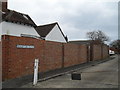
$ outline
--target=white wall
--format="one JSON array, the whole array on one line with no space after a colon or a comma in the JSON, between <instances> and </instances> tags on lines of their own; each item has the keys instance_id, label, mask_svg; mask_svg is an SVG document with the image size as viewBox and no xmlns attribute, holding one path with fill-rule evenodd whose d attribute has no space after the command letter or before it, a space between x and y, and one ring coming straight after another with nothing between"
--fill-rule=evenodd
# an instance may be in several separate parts
<instances>
[{"instance_id":1,"label":"white wall","mask_svg":"<svg viewBox=\"0 0 120 90\"><path fill-rule=\"evenodd\" d=\"M63 36L57 25L50 31L50 32L46 37L45 39L49 41L53 41L66 43L66 41Z\"/></svg>"},{"instance_id":2,"label":"white wall","mask_svg":"<svg viewBox=\"0 0 120 90\"><path fill-rule=\"evenodd\" d=\"M22 34L26 34L31 35L40 36L33 27L25 25L19 24L9 22L5 22L5 21L1 23L0 22L0 27L2 27L2 30L0 30L0 34L5 35L6 33L6 35L19 36ZM1 34L1 32L2 32L2 33ZM0 35L0 36L1 36L2 35Z\"/></svg>"},{"instance_id":3,"label":"white wall","mask_svg":"<svg viewBox=\"0 0 120 90\"><path fill-rule=\"evenodd\" d=\"M2 23L0 23L0 41L1 41L2 29Z\"/></svg>"}]
</instances>

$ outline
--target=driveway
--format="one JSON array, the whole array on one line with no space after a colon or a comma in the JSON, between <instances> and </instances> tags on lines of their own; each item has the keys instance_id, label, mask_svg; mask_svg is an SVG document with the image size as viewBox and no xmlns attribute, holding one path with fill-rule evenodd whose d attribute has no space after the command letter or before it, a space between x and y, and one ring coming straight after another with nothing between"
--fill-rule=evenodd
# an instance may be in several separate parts
<instances>
[{"instance_id":1,"label":"driveway","mask_svg":"<svg viewBox=\"0 0 120 90\"><path fill-rule=\"evenodd\" d=\"M111 57L115 57L116 58L109 60L106 62L90 66L86 68L82 69L81 69L75 72L81 74L81 80L72 80L71 77L71 73L70 73L60 76L53 78L50 79L45 81L39 82L38 82L36 86L33 86L32 83L30 83L21 87L22 88L118 88L118 57L119 56L115 55Z\"/></svg>"}]
</instances>

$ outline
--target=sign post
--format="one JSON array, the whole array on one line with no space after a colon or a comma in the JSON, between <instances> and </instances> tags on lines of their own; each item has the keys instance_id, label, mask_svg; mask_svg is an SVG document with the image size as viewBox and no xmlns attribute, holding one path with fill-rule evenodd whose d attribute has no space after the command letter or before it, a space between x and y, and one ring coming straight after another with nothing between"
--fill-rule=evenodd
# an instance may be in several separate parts
<instances>
[{"instance_id":1,"label":"sign post","mask_svg":"<svg viewBox=\"0 0 120 90\"><path fill-rule=\"evenodd\" d=\"M36 85L37 84L38 76L38 66L39 60L37 59L35 59L34 66L34 76L33 85Z\"/></svg>"}]
</instances>

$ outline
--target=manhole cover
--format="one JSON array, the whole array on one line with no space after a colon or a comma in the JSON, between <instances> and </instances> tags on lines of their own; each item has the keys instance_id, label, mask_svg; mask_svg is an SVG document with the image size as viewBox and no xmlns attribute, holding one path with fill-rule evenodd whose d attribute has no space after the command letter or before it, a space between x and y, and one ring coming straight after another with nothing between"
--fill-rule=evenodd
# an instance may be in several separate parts
<instances>
[{"instance_id":1,"label":"manhole cover","mask_svg":"<svg viewBox=\"0 0 120 90\"><path fill-rule=\"evenodd\" d=\"M74 80L81 80L81 74L77 73L72 73L71 75L71 79Z\"/></svg>"}]
</instances>

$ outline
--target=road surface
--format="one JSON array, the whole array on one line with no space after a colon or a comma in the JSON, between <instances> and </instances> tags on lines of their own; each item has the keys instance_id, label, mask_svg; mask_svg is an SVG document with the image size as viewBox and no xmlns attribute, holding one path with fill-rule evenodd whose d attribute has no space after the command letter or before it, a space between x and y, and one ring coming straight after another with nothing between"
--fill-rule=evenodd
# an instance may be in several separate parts
<instances>
[{"instance_id":1,"label":"road surface","mask_svg":"<svg viewBox=\"0 0 120 90\"><path fill-rule=\"evenodd\" d=\"M118 88L118 56L116 55L112 56L115 57L115 58L103 63L98 64L91 66L87 68L82 69L75 72L81 74L81 80L72 80L71 77L71 73L70 73L60 76L44 81L40 82L38 82L36 86L33 86L32 83L30 83L21 87L22 88Z\"/></svg>"}]
</instances>

